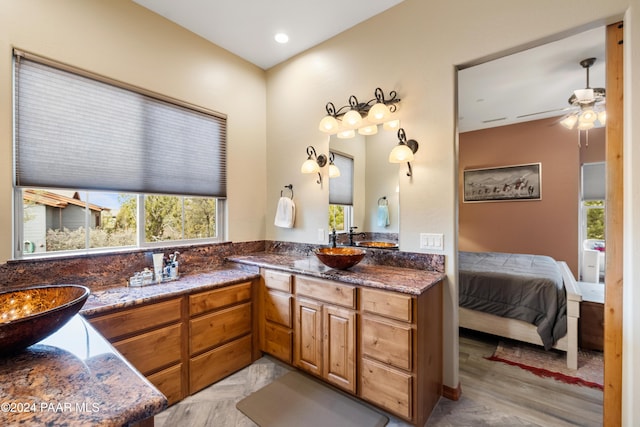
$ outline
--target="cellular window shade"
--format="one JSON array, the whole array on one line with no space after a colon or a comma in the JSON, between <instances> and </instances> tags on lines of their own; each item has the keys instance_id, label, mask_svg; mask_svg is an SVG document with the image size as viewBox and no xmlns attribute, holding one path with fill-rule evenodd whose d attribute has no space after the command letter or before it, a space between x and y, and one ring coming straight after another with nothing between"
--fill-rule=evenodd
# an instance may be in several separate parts
<instances>
[{"instance_id":1,"label":"cellular window shade","mask_svg":"<svg viewBox=\"0 0 640 427\"><path fill-rule=\"evenodd\" d=\"M599 163L585 163L582 167L582 200L584 201L605 200L606 194L606 185L605 162Z\"/></svg>"},{"instance_id":2,"label":"cellular window shade","mask_svg":"<svg viewBox=\"0 0 640 427\"><path fill-rule=\"evenodd\" d=\"M16 186L22 186L106 190L128 192L174 194L217 197L226 197L226 117L203 112L42 63L20 56L15 57L15 150Z\"/></svg>"},{"instance_id":3,"label":"cellular window shade","mask_svg":"<svg viewBox=\"0 0 640 427\"><path fill-rule=\"evenodd\" d=\"M340 171L340 176L336 178L329 178L329 200L330 204L341 205L353 205L353 159L336 153L333 153L335 157L334 159L334 163Z\"/></svg>"}]
</instances>

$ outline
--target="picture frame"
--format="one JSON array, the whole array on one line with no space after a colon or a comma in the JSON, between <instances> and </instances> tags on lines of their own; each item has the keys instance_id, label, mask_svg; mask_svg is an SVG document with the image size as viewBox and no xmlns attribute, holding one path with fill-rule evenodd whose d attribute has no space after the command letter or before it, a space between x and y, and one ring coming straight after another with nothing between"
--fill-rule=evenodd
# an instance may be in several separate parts
<instances>
[{"instance_id":1,"label":"picture frame","mask_svg":"<svg viewBox=\"0 0 640 427\"><path fill-rule=\"evenodd\" d=\"M515 201L536 201L542 199L541 162L534 163L488 168L464 170L463 187L463 203Z\"/></svg>"}]
</instances>

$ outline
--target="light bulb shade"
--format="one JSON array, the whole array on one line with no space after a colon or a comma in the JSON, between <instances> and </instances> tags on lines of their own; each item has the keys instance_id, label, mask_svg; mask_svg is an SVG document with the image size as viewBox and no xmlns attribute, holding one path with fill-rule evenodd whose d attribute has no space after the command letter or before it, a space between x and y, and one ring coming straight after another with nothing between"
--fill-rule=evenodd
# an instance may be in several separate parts
<instances>
[{"instance_id":1,"label":"light bulb shade","mask_svg":"<svg viewBox=\"0 0 640 427\"><path fill-rule=\"evenodd\" d=\"M391 163L400 163L409 162L414 160L414 154L408 146L404 144L399 144L393 148L389 155L388 161Z\"/></svg>"},{"instance_id":2,"label":"light bulb shade","mask_svg":"<svg viewBox=\"0 0 640 427\"><path fill-rule=\"evenodd\" d=\"M383 125L383 130L390 131L397 131L400 127L400 122L398 119L394 119L386 122Z\"/></svg>"},{"instance_id":3,"label":"light bulb shade","mask_svg":"<svg viewBox=\"0 0 640 427\"><path fill-rule=\"evenodd\" d=\"M597 115L594 111L594 110L589 108L589 109L584 110L580 115L579 122L582 123L593 123L597 119Z\"/></svg>"},{"instance_id":4,"label":"light bulb shade","mask_svg":"<svg viewBox=\"0 0 640 427\"><path fill-rule=\"evenodd\" d=\"M318 163L313 159L309 158L302 164L301 169L301 173L318 173L320 170Z\"/></svg>"},{"instance_id":5,"label":"light bulb shade","mask_svg":"<svg viewBox=\"0 0 640 427\"><path fill-rule=\"evenodd\" d=\"M602 126L605 126L607 117L606 110L605 110L598 112L598 120Z\"/></svg>"},{"instance_id":6,"label":"light bulb shade","mask_svg":"<svg viewBox=\"0 0 640 427\"><path fill-rule=\"evenodd\" d=\"M355 135L355 131L352 129L346 129L348 130L344 130L337 133L337 137L341 139L346 139L353 138Z\"/></svg>"},{"instance_id":7,"label":"light bulb shade","mask_svg":"<svg viewBox=\"0 0 640 427\"><path fill-rule=\"evenodd\" d=\"M335 164L331 163L330 163L329 168L329 177L332 178L336 178L340 176L340 171L338 167Z\"/></svg>"},{"instance_id":8,"label":"light bulb shade","mask_svg":"<svg viewBox=\"0 0 640 427\"><path fill-rule=\"evenodd\" d=\"M573 129L578 120L577 116L574 114L568 116L562 120L560 122L561 125L568 129Z\"/></svg>"},{"instance_id":9,"label":"light bulb shade","mask_svg":"<svg viewBox=\"0 0 640 427\"><path fill-rule=\"evenodd\" d=\"M364 126L358 129L358 133L362 135L372 135L376 134L378 130L377 125L373 124L374 125L370 125Z\"/></svg>"},{"instance_id":10,"label":"light bulb shade","mask_svg":"<svg viewBox=\"0 0 640 427\"><path fill-rule=\"evenodd\" d=\"M588 103L593 101L594 99L594 90L590 88L585 88L587 89L579 89L574 91L574 95L575 95L577 101L581 103Z\"/></svg>"},{"instance_id":11,"label":"light bulb shade","mask_svg":"<svg viewBox=\"0 0 640 427\"><path fill-rule=\"evenodd\" d=\"M327 115L320 121L319 128L320 131L330 134L334 134L338 132L339 125L337 121L334 116L328 115Z\"/></svg>"},{"instance_id":12,"label":"light bulb shade","mask_svg":"<svg viewBox=\"0 0 640 427\"><path fill-rule=\"evenodd\" d=\"M594 128L594 122L588 122L584 121L586 122L579 122L577 128L579 130L588 130Z\"/></svg>"},{"instance_id":13,"label":"light bulb shade","mask_svg":"<svg viewBox=\"0 0 640 427\"><path fill-rule=\"evenodd\" d=\"M389 117L391 113L388 107L383 102L378 102L372 106L368 113L367 120L372 123L379 124L385 122Z\"/></svg>"},{"instance_id":14,"label":"light bulb shade","mask_svg":"<svg viewBox=\"0 0 640 427\"><path fill-rule=\"evenodd\" d=\"M343 122L344 126L348 129L355 129L359 127L362 121L362 118L359 112L355 110L349 110L343 117Z\"/></svg>"}]
</instances>

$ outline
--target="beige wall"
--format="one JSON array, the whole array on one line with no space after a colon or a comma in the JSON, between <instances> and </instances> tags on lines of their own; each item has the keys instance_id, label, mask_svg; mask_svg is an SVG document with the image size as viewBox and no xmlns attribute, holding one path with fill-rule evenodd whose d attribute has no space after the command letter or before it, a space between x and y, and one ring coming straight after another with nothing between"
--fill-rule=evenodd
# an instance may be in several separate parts
<instances>
[{"instance_id":1,"label":"beige wall","mask_svg":"<svg viewBox=\"0 0 640 427\"><path fill-rule=\"evenodd\" d=\"M459 195L463 192L463 170L541 162L542 200L487 203L459 203L459 250L470 251L490 251L547 255L566 262L578 278L579 231L580 150L576 142L577 131L570 131L557 124L557 117L519 124L459 134ZM598 132L599 140L592 135L591 149L604 145L604 132Z\"/></svg>"},{"instance_id":2,"label":"beige wall","mask_svg":"<svg viewBox=\"0 0 640 427\"><path fill-rule=\"evenodd\" d=\"M398 166L400 189L400 250L419 252L419 232L444 233L447 283L444 299L445 385L456 388L459 381L457 369L457 291L456 276L457 202L456 198L457 170L455 106L456 100L455 72L456 66L553 39L569 33L619 19L628 7L628 0L597 1L587 0L516 2L506 0L429 2L422 0L406 0L398 6L268 71L268 148L269 180L267 188L267 218L273 217L280 187L290 181L296 189L297 223L300 228L285 230L267 226L267 238L303 242L316 242L317 230L326 224L327 188L320 188L308 177L298 173L306 145L313 144L321 152L328 152L328 144L317 128L327 101L339 102L352 94L363 98L378 86L387 91L396 89L402 99L400 112L407 135L421 143L414 165L414 179L406 178L404 167Z\"/></svg>"},{"instance_id":3,"label":"beige wall","mask_svg":"<svg viewBox=\"0 0 640 427\"><path fill-rule=\"evenodd\" d=\"M264 71L236 57L157 15L127 0L23 0L0 2L0 91L3 95L0 101L0 263L11 257L12 184L12 102L10 94L12 90L12 46L194 104L228 115L228 208L229 212L228 237L235 242L264 239L265 227L264 219L266 182L266 91Z\"/></svg>"}]
</instances>

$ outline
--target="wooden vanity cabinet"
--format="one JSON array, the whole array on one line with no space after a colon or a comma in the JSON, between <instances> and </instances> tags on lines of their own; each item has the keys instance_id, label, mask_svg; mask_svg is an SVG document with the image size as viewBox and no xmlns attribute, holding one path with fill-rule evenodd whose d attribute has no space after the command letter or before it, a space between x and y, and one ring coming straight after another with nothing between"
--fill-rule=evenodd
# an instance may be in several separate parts
<instances>
[{"instance_id":1,"label":"wooden vanity cabinet","mask_svg":"<svg viewBox=\"0 0 640 427\"><path fill-rule=\"evenodd\" d=\"M205 292L189 295L189 393L192 394L238 370L252 363L252 283L247 282Z\"/></svg>"},{"instance_id":2,"label":"wooden vanity cabinet","mask_svg":"<svg viewBox=\"0 0 640 427\"><path fill-rule=\"evenodd\" d=\"M308 372L321 377L326 381L345 390L356 394L356 288L346 284L302 276L295 276L295 297L294 358L294 365Z\"/></svg>"},{"instance_id":3,"label":"wooden vanity cabinet","mask_svg":"<svg viewBox=\"0 0 640 427\"><path fill-rule=\"evenodd\" d=\"M185 346L187 334L183 318L185 312L182 298L175 298L160 302L118 311L88 319L90 323L139 371L166 396L170 405L187 396L187 370Z\"/></svg>"},{"instance_id":4,"label":"wooden vanity cabinet","mask_svg":"<svg viewBox=\"0 0 640 427\"><path fill-rule=\"evenodd\" d=\"M366 400L399 416L415 425L423 425L442 394L442 284L438 283L419 296L413 296L390 291L365 288L360 289L361 320L360 335L360 359L359 396Z\"/></svg>"},{"instance_id":5,"label":"wooden vanity cabinet","mask_svg":"<svg viewBox=\"0 0 640 427\"><path fill-rule=\"evenodd\" d=\"M292 364L293 334L293 282L291 274L277 271L263 269L261 273L262 280L259 294L260 302L259 313L260 349L265 352L287 363Z\"/></svg>"}]
</instances>

